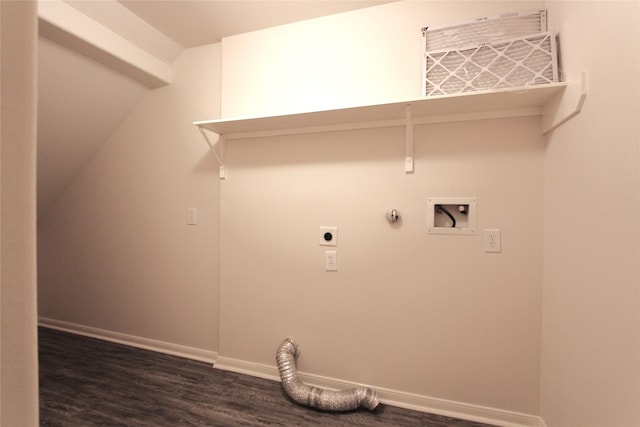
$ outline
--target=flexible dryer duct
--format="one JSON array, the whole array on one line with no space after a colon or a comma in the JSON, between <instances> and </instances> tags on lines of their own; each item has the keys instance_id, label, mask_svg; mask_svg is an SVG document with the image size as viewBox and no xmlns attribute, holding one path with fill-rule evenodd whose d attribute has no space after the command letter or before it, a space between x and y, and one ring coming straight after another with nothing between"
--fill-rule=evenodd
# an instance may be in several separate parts
<instances>
[{"instance_id":1,"label":"flexible dryer duct","mask_svg":"<svg viewBox=\"0 0 640 427\"><path fill-rule=\"evenodd\" d=\"M277 350L276 357L277 364L284 389L293 400L300 404L327 411L347 411L356 409L362 406L372 411L379 404L375 391L364 387L357 387L342 391L332 391L304 384L298 377L295 359L298 353L297 345L292 338L286 338Z\"/></svg>"}]
</instances>

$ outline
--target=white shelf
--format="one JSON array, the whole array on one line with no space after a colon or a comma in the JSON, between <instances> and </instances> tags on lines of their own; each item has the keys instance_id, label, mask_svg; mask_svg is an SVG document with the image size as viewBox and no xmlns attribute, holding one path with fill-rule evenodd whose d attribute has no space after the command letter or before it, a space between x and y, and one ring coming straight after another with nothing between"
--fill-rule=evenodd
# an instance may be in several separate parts
<instances>
[{"instance_id":1,"label":"white shelf","mask_svg":"<svg viewBox=\"0 0 640 427\"><path fill-rule=\"evenodd\" d=\"M220 163L220 178L225 179L224 158L224 144L226 140L359 129L390 127L405 127L405 173L413 173L413 130L415 125L508 117L541 116L541 133L548 133L579 113L587 95L587 83L586 72L582 72L577 82L569 83L557 83L447 95L379 104L275 116L198 121L194 122L215 152L215 147L208 139L205 129L219 135L218 142L221 153L216 155Z\"/></svg>"},{"instance_id":2,"label":"white shelf","mask_svg":"<svg viewBox=\"0 0 640 427\"><path fill-rule=\"evenodd\" d=\"M544 106L556 95L565 90L567 83L554 83L542 85L487 91L471 92L459 95L448 95L380 104L293 114L263 117L198 121L193 124L223 136L225 140L234 139L317 132L357 128L406 126L406 106L411 107L411 120L414 125L419 124L529 115L542 115Z\"/></svg>"}]
</instances>

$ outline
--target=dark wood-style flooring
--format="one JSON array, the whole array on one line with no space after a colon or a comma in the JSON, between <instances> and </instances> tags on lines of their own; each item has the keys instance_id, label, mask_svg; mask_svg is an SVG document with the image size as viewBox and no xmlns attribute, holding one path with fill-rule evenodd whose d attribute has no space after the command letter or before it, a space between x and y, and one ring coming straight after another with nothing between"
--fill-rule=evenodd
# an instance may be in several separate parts
<instances>
[{"instance_id":1,"label":"dark wood-style flooring","mask_svg":"<svg viewBox=\"0 0 640 427\"><path fill-rule=\"evenodd\" d=\"M408 410L382 404L372 412L365 409L344 413L332 413L319 411L299 405L289 399L278 382L214 369L209 364L44 328L39 329L40 384L40 426L172 426L356 426L487 427L482 424Z\"/></svg>"}]
</instances>

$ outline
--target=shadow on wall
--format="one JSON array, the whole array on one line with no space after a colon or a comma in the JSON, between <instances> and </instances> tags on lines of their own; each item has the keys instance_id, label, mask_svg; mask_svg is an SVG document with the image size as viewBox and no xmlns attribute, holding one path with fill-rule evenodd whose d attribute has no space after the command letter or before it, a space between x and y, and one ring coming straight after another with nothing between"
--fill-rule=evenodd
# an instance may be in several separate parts
<instances>
[{"instance_id":1,"label":"shadow on wall","mask_svg":"<svg viewBox=\"0 0 640 427\"><path fill-rule=\"evenodd\" d=\"M289 166L378 162L399 162L401 167L405 156L405 130L401 127L367 129L257 138L251 138L226 141L224 162L236 168L249 169ZM536 150L525 139L518 141L510 137L510 125L525 124L534 134L539 128L538 121L529 117L500 119L459 123L447 123L419 126L415 126L415 160L453 159L491 157L512 153L520 155L525 151ZM217 161L211 152L202 162L202 167L211 167L217 172ZM487 133L493 137L487 138Z\"/></svg>"}]
</instances>

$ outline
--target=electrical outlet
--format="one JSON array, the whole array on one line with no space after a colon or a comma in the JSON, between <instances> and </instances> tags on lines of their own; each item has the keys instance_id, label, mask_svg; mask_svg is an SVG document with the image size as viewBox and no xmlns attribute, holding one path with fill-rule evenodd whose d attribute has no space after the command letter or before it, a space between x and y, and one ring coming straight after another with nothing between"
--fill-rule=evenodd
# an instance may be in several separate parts
<instances>
[{"instance_id":1,"label":"electrical outlet","mask_svg":"<svg viewBox=\"0 0 640 427\"><path fill-rule=\"evenodd\" d=\"M501 230L497 229L484 229L484 252L497 253L501 253Z\"/></svg>"},{"instance_id":2,"label":"electrical outlet","mask_svg":"<svg viewBox=\"0 0 640 427\"><path fill-rule=\"evenodd\" d=\"M322 246L337 246L338 242L338 228L334 226L320 226L320 235L319 244Z\"/></svg>"}]
</instances>

